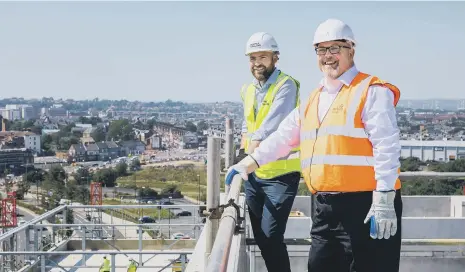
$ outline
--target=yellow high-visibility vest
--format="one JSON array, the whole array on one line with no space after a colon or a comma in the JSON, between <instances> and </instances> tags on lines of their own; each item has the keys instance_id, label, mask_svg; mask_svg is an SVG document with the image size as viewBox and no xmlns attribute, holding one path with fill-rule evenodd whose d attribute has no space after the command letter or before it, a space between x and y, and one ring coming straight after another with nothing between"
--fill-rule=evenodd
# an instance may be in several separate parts
<instances>
[{"instance_id":1,"label":"yellow high-visibility vest","mask_svg":"<svg viewBox=\"0 0 465 272\"><path fill-rule=\"evenodd\" d=\"M128 268L127 272L136 272L137 268L137 267L134 262L131 262Z\"/></svg>"},{"instance_id":2,"label":"yellow high-visibility vest","mask_svg":"<svg viewBox=\"0 0 465 272\"><path fill-rule=\"evenodd\" d=\"M110 271L110 261L108 259L104 259L103 264L100 270L100 271L104 272L106 271Z\"/></svg>"},{"instance_id":3,"label":"yellow high-visibility vest","mask_svg":"<svg viewBox=\"0 0 465 272\"><path fill-rule=\"evenodd\" d=\"M300 103L299 94L300 84L298 81L282 72L280 72L277 78L276 82L272 83L267 92L262 103L259 107L257 114L255 114L255 86L252 84L244 85L241 92L241 97L243 101L244 109L244 115L247 125L248 133L253 133L259 128L267 115L274 100L277 92L288 79L294 81L297 87L297 98L295 104L296 108ZM292 172L301 172L301 168L299 155L300 147L297 147L291 151L289 155L278 160L261 166L255 170L256 176L262 179L271 179ZM245 144L245 152L247 150L251 140L249 136Z\"/></svg>"}]
</instances>

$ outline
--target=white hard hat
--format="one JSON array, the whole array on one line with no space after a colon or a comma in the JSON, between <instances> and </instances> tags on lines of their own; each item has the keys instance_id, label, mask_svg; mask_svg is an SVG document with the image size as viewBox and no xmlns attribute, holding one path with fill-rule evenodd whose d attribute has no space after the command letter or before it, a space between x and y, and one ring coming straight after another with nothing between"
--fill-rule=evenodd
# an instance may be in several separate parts
<instances>
[{"instance_id":1,"label":"white hard hat","mask_svg":"<svg viewBox=\"0 0 465 272\"><path fill-rule=\"evenodd\" d=\"M351 28L345 23L340 20L336 19L329 19L319 25L315 32L314 36L313 45L323 42L338 40L347 40L352 42L356 44L355 38Z\"/></svg>"},{"instance_id":2,"label":"white hard hat","mask_svg":"<svg viewBox=\"0 0 465 272\"><path fill-rule=\"evenodd\" d=\"M252 53L265 51L278 52L279 50L278 44L272 35L268 33L264 32L257 32L252 35L247 42L246 49L246 55L248 55Z\"/></svg>"}]
</instances>

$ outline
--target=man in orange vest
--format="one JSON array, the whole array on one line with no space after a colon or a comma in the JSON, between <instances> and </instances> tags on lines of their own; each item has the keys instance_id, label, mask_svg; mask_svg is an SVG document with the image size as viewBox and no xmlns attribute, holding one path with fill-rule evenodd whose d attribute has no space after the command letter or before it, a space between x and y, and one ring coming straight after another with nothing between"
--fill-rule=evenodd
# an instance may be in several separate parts
<instances>
[{"instance_id":1,"label":"man in orange vest","mask_svg":"<svg viewBox=\"0 0 465 272\"><path fill-rule=\"evenodd\" d=\"M374 76L359 72L354 63L355 47L357 43L350 27L340 20L330 19L319 25L315 33L313 42L319 66L324 76L318 87L310 95L308 100L284 119L277 130L265 140L250 155L233 167L246 180L248 174L263 165L286 155L294 147L300 145L302 174L309 189L315 196L314 204L316 208L311 233L312 243L308 264L308 272L332 271L337 272L355 271L360 272L392 272L399 271L401 240L401 228L402 206L399 177L400 155L399 130L397 126L395 107L401 94L397 87Z\"/></svg>"}]
</instances>

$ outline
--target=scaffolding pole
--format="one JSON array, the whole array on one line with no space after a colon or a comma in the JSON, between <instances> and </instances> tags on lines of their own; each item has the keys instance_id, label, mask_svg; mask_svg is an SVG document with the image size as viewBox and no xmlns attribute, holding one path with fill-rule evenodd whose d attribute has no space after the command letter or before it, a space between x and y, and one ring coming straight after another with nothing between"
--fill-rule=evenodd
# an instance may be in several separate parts
<instances>
[{"instance_id":1,"label":"scaffolding pole","mask_svg":"<svg viewBox=\"0 0 465 272\"><path fill-rule=\"evenodd\" d=\"M221 139L214 137L210 137L209 136L207 146L207 203L206 207L208 212L210 213L205 225L206 233L205 264L207 264L213 245L218 230L219 220L216 212L212 212L218 209L220 202L220 166L221 155L220 157Z\"/></svg>"},{"instance_id":2,"label":"scaffolding pole","mask_svg":"<svg viewBox=\"0 0 465 272\"><path fill-rule=\"evenodd\" d=\"M235 154L234 141L234 123L233 119L227 118L226 120L226 124L225 145L225 170L232 166L234 163Z\"/></svg>"}]
</instances>

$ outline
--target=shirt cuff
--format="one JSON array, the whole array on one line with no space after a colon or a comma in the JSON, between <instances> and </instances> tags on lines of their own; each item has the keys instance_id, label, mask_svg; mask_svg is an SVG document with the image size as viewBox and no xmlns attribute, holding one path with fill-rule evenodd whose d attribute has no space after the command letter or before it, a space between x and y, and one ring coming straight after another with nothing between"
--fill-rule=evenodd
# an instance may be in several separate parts
<instances>
[{"instance_id":1,"label":"shirt cuff","mask_svg":"<svg viewBox=\"0 0 465 272\"><path fill-rule=\"evenodd\" d=\"M390 191L395 190L395 184L396 180L393 181L395 182L389 182L385 180L378 180L377 182L376 191Z\"/></svg>"},{"instance_id":2,"label":"shirt cuff","mask_svg":"<svg viewBox=\"0 0 465 272\"><path fill-rule=\"evenodd\" d=\"M265 156L259 154L261 153L257 152L257 149L251 154L248 155L251 156L259 166L262 165L266 164L268 162L266 161L265 160Z\"/></svg>"},{"instance_id":3,"label":"shirt cuff","mask_svg":"<svg viewBox=\"0 0 465 272\"><path fill-rule=\"evenodd\" d=\"M266 138L265 137L264 133L262 133L257 131L253 133L251 137L251 140L254 141L262 141Z\"/></svg>"}]
</instances>

